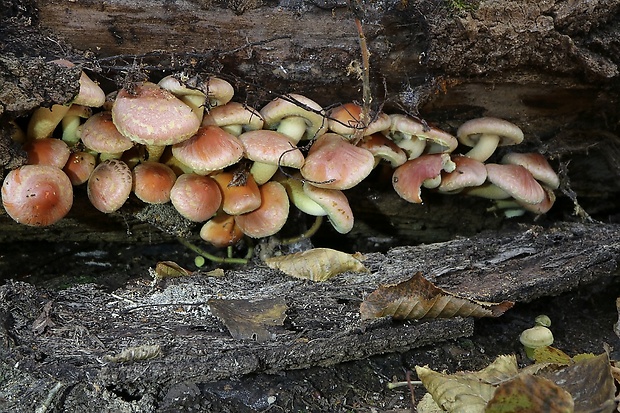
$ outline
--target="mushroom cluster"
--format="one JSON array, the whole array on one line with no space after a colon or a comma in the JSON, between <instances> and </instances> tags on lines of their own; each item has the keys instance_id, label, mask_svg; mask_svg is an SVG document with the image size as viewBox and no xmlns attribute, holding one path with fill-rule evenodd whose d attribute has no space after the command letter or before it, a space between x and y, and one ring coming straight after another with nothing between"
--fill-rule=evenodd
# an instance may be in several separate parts
<instances>
[{"instance_id":1,"label":"mushroom cluster","mask_svg":"<svg viewBox=\"0 0 620 413\"><path fill-rule=\"evenodd\" d=\"M405 115L376 113L368 123L361 122L362 107L352 102L326 111L317 103L301 95L289 94L277 98L258 110L233 100L234 87L220 78L212 77L191 87L183 82L183 76L168 76L156 83L143 81L106 95L98 85L82 73L79 93L69 104L37 109L30 119L23 144L29 163L10 172L2 184L2 202L8 214L17 222L39 227L53 224L66 215L73 203L73 186L86 184L88 197L94 207L105 214L118 210L132 194L145 204L171 203L182 216L201 225L200 237L218 247L232 246L244 237L261 238L277 234L287 222L291 205L309 215L327 217L337 232L351 232L354 218L345 191L359 184L380 164L394 169L392 181L395 191L408 202L421 203L421 187L432 188L445 194L464 193L502 200L505 209L545 213L554 201L553 191L560 183L543 155L511 153L503 157L500 164L484 163L499 145L517 144L523 139L523 133L515 125L498 119L483 118L465 122L457 132L458 140L448 133ZM453 154L459 143L474 148L464 155ZM65 61L57 61L62 65L72 65Z\"/></svg>"}]
</instances>

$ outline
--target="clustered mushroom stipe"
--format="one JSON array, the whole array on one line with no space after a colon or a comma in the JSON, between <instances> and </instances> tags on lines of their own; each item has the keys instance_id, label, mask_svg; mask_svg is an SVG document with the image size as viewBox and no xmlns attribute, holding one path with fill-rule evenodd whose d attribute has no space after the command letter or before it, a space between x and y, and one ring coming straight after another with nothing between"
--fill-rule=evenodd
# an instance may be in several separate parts
<instances>
[{"instance_id":1,"label":"clustered mushroom stipe","mask_svg":"<svg viewBox=\"0 0 620 413\"><path fill-rule=\"evenodd\" d=\"M234 245L245 236L260 238L274 235L285 225L292 205L308 215L326 216L338 233L348 233L353 227L353 214L344 191L358 185L380 164L391 167L393 188L402 198L413 203L422 203L422 187L431 188L441 193L476 195L496 200L496 208L505 208L507 216L532 211L535 215L547 212L555 199L553 191L559 187L559 178L541 154L508 153L497 163L486 163L498 145L514 145L524 140L522 131L510 122L494 118L479 118L464 123L457 131L458 140L449 133L403 114L376 113L366 125L361 120L362 108L352 102L327 111L310 99L295 93L278 97L259 110L232 100L235 88L224 80L212 76L196 86L185 84L182 76L168 76L157 83L145 81L106 96L98 85L82 72L79 95L69 104L37 109L30 118L25 138L19 140L28 154L28 164L11 171L2 184L2 203L8 214L17 222L33 226L49 226L67 215L73 201L72 185L87 185L88 197L95 208L107 214L118 210L133 193L145 203L171 203L183 217L201 224L200 236L218 248ZM459 142L474 148L465 154L455 153ZM66 60L54 63L71 66ZM310 148L305 157L303 148Z\"/></svg>"}]
</instances>

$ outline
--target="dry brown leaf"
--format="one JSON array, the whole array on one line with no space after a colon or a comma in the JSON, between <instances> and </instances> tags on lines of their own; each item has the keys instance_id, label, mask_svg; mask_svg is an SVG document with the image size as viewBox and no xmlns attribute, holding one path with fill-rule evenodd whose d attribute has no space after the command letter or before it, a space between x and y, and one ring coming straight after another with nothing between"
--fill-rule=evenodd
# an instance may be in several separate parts
<instances>
[{"instance_id":1,"label":"dry brown leaf","mask_svg":"<svg viewBox=\"0 0 620 413\"><path fill-rule=\"evenodd\" d=\"M497 317L513 306L514 302L506 301L499 303L486 303L456 296L437 287L425 279L419 271L410 279L395 285L381 286L367 296L360 306L360 311L362 320L391 316L395 319L416 319L460 316L465 317Z\"/></svg>"},{"instance_id":2,"label":"dry brown leaf","mask_svg":"<svg viewBox=\"0 0 620 413\"><path fill-rule=\"evenodd\" d=\"M155 273L156 280L161 280L167 278L172 278L177 277L188 276L194 273L182 267L176 263L172 261L161 261L156 264Z\"/></svg>"},{"instance_id":3,"label":"dry brown leaf","mask_svg":"<svg viewBox=\"0 0 620 413\"><path fill-rule=\"evenodd\" d=\"M208 302L212 314L219 318L226 326L233 338L241 340L254 340L261 342L270 340L274 337L267 327L272 326L282 326L286 316L285 313L288 308L283 298L276 298L274 299L264 299L251 301L244 299L233 300L219 299L209 299Z\"/></svg>"},{"instance_id":4,"label":"dry brown leaf","mask_svg":"<svg viewBox=\"0 0 620 413\"><path fill-rule=\"evenodd\" d=\"M279 270L290 276L315 281L324 281L336 275L347 271L360 272L368 272L368 269L361 263L359 254L350 254L327 248L315 248L307 251L281 256L268 258L264 261L270 268Z\"/></svg>"},{"instance_id":5,"label":"dry brown leaf","mask_svg":"<svg viewBox=\"0 0 620 413\"><path fill-rule=\"evenodd\" d=\"M522 374L498 386L493 397L489 402L484 412L489 413L520 412L571 413L574 411L574 404L572 396L566 391L548 379L528 374Z\"/></svg>"},{"instance_id":6,"label":"dry brown leaf","mask_svg":"<svg viewBox=\"0 0 620 413\"><path fill-rule=\"evenodd\" d=\"M555 370L549 369L542 370L537 376L541 376L550 380L559 385L568 392L573 395L575 406L575 412L615 412L615 406L614 397L615 391L615 387L611 369L611 364L608 356L605 352L601 354L593 357L574 357L571 364Z\"/></svg>"}]
</instances>

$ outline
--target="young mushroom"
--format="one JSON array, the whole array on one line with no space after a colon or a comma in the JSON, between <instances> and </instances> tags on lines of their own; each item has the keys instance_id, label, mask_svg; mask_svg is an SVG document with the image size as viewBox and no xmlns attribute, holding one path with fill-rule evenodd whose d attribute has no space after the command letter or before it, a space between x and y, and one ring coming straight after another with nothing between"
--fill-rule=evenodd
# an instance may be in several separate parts
<instances>
[{"instance_id":1,"label":"young mushroom","mask_svg":"<svg viewBox=\"0 0 620 413\"><path fill-rule=\"evenodd\" d=\"M223 172L213 176L221 191L222 195L222 208L225 213L231 215L238 215L250 212L260 207L261 203L261 196L259 188L256 182L251 174L244 175L240 178L231 172Z\"/></svg>"},{"instance_id":2,"label":"young mushroom","mask_svg":"<svg viewBox=\"0 0 620 413\"><path fill-rule=\"evenodd\" d=\"M96 165L96 159L94 155L88 152L81 151L79 152L75 152L70 154L69 158L63 168L63 170L70 180L73 186L80 185L87 182Z\"/></svg>"},{"instance_id":3,"label":"young mushroom","mask_svg":"<svg viewBox=\"0 0 620 413\"><path fill-rule=\"evenodd\" d=\"M462 124L457 131L457 137L461 144L473 148L464 155L473 158L481 162L486 161L494 152L498 146L514 145L522 142L524 138L523 133L519 127L508 121L502 119L491 117L484 117L470 120Z\"/></svg>"},{"instance_id":4,"label":"young mushroom","mask_svg":"<svg viewBox=\"0 0 620 413\"><path fill-rule=\"evenodd\" d=\"M87 194L91 203L95 208L104 213L111 213L119 209L127 201L132 189L132 173L128 166L122 161L115 159L110 159L99 164L92 173L88 181L87 188Z\"/></svg>"},{"instance_id":5,"label":"young mushroom","mask_svg":"<svg viewBox=\"0 0 620 413\"><path fill-rule=\"evenodd\" d=\"M222 194L216 181L209 176L204 176L191 173L187 173L179 176L171 190L170 197L172 204L179 213L184 217L195 222L203 222L213 217L221 205L222 199Z\"/></svg>"},{"instance_id":6,"label":"young mushroom","mask_svg":"<svg viewBox=\"0 0 620 413\"><path fill-rule=\"evenodd\" d=\"M273 235L280 231L286 222L289 214L289 200L285 189L279 182L272 181L265 184L260 187L261 205L255 210L245 214L235 216L236 223L243 233L253 238L261 238Z\"/></svg>"},{"instance_id":7,"label":"young mushroom","mask_svg":"<svg viewBox=\"0 0 620 413\"><path fill-rule=\"evenodd\" d=\"M482 186L487 179L487 170L483 163L471 158L462 155L452 156L452 160L455 166L454 170L450 172L442 172L441 182L437 189L439 192L447 194L455 194L462 191L465 188Z\"/></svg>"},{"instance_id":8,"label":"young mushroom","mask_svg":"<svg viewBox=\"0 0 620 413\"><path fill-rule=\"evenodd\" d=\"M46 226L54 224L65 216L69 211L73 203L73 189L70 181L66 174L59 168L47 165L24 165L8 173L3 182L1 192L3 205L8 215L18 223L33 226Z\"/></svg>"},{"instance_id":9,"label":"young mushroom","mask_svg":"<svg viewBox=\"0 0 620 413\"><path fill-rule=\"evenodd\" d=\"M24 151L26 151L28 158L28 164L35 165L47 165L54 166L60 169L64 167L70 155L70 149L64 141L54 138L43 138L29 141L23 146Z\"/></svg>"},{"instance_id":10,"label":"young mushroom","mask_svg":"<svg viewBox=\"0 0 620 413\"><path fill-rule=\"evenodd\" d=\"M151 204L162 204L170 201L171 190L176 180L176 175L172 169L165 165L158 162L148 161L139 164L135 166L132 172L133 180L133 192L141 201Z\"/></svg>"},{"instance_id":11,"label":"young mushroom","mask_svg":"<svg viewBox=\"0 0 620 413\"><path fill-rule=\"evenodd\" d=\"M201 227L200 236L203 240L219 248L222 248L234 245L240 241L243 238L244 234L236 223L234 217L223 212L220 212L208 221Z\"/></svg>"},{"instance_id":12,"label":"young mushroom","mask_svg":"<svg viewBox=\"0 0 620 413\"><path fill-rule=\"evenodd\" d=\"M536 318L536 325L533 327L523 331L520 336L520 342L524 347L527 357L534 361L534 351L538 348L549 346L554 343L554 337L549 327L551 323L549 318L543 315Z\"/></svg>"},{"instance_id":13,"label":"young mushroom","mask_svg":"<svg viewBox=\"0 0 620 413\"><path fill-rule=\"evenodd\" d=\"M103 159L121 158L122 153L134 147L134 142L119 132L113 122L111 113L107 111L103 111L96 114L87 119L82 126L80 134L80 138L85 147L102 155Z\"/></svg>"}]
</instances>

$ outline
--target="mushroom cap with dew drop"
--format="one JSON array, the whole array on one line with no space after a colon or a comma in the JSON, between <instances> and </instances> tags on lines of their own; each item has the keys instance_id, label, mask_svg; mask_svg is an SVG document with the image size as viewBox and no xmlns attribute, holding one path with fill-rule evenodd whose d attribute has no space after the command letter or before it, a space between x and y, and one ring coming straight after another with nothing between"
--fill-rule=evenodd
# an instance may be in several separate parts
<instances>
[{"instance_id":1,"label":"mushroom cap with dew drop","mask_svg":"<svg viewBox=\"0 0 620 413\"><path fill-rule=\"evenodd\" d=\"M112 159L101 162L92 173L88 181L87 188L87 194L91 203L95 208L104 213L110 213L119 209L127 201L132 189L132 173L128 166L122 161L116 159Z\"/></svg>"},{"instance_id":2,"label":"mushroom cap with dew drop","mask_svg":"<svg viewBox=\"0 0 620 413\"><path fill-rule=\"evenodd\" d=\"M59 168L47 165L24 165L8 173L3 182L1 192L3 205L8 215L18 223L33 226L47 226L55 223L67 215L73 204L73 188L67 175Z\"/></svg>"},{"instance_id":3,"label":"mushroom cap with dew drop","mask_svg":"<svg viewBox=\"0 0 620 413\"><path fill-rule=\"evenodd\" d=\"M63 170L69 178L73 186L80 185L87 182L96 165L96 159L94 155L88 152L75 152L70 154L69 158L63 168Z\"/></svg>"},{"instance_id":4,"label":"mushroom cap with dew drop","mask_svg":"<svg viewBox=\"0 0 620 413\"><path fill-rule=\"evenodd\" d=\"M502 119L491 117L483 117L470 120L462 124L457 131L457 137L460 143L473 148L464 156L469 156L482 162L486 161L493 153L498 146L516 145L522 142L524 138L523 132L519 127L508 121Z\"/></svg>"},{"instance_id":5,"label":"mushroom cap with dew drop","mask_svg":"<svg viewBox=\"0 0 620 413\"><path fill-rule=\"evenodd\" d=\"M204 176L191 173L187 173L179 176L171 190L170 197L172 204L179 213L184 217L195 222L203 222L213 217L220 207L222 199L222 194L216 181L209 176Z\"/></svg>"},{"instance_id":6,"label":"mushroom cap with dew drop","mask_svg":"<svg viewBox=\"0 0 620 413\"><path fill-rule=\"evenodd\" d=\"M132 91L121 89L118 94L112 108L112 115L114 123L121 134L140 144L161 146L174 144L186 140L195 134L200 125L200 121L189 106L184 103L170 92L151 82L145 82L135 85Z\"/></svg>"},{"instance_id":7,"label":"mushroom cap with dew drop","mask_svg":"<svg viewBox=\"0 0 620 413\"><path fill-rule=\"evenodd\" d=\"M343 190L351 188L358 184L372 172L375 164L374 157L370 151L356 146L340 135L333 133L327 133L316 139L308 153L304 166L300 169L303 177L317 187Z\"/></svg>"},{"instance_id":8,"label":"mushroom cap with dew drop","mask_svg":"<svg viewBox=\"0 0 620 413\"><path fill-rule=\"evenodd\" d=\"M183 142L173 145L172 150L174 157L184 164L190 167L195 173L202 174L206 174L220 170L236 163L243 157L244 151L243 146L237 137L216 126L201 126L193 137Z\"/></svg>"}]
</instances>

